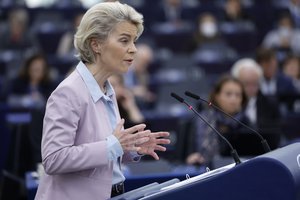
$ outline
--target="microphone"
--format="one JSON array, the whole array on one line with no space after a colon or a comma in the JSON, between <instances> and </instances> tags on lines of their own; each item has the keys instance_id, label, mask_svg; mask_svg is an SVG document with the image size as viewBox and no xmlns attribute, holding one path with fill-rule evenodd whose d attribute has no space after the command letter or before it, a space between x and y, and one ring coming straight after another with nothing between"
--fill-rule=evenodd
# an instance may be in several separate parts
<instances>
[{"instance_id":1,"label":"microphone","mask_svg":"<svg viewBox=\"0 0 300 200\"><path fill-rule=\"evenodd\" d=\"M241 163L241 161L239 157L237 152L226 138L215 128L204 118L190 105L181 97L176 94L172 92L171 95L171 96L177 100L181 103L183 103L191 110L203 121L213 130L217 133L219 137L220 137L227 143L231 150L231 154L236 164L237 165Z\"/></svg>"},{"instance_id":2,"label":"microphone","mask_svg":"<svg viewBox=\"0 0 300 200\"><path fill-rule=\"evenodd\" d=\"M211 107L211 106L222 113L229 117L235 121L249 130L250 130L257 135L260 139L263 146L263 148L265 152L269 152L271 151L268 143L262 136L262 135L255 130L239 120L235 118L229 114L224 111L220 108L212 103L213 102L208 102L208 101L204 99L199 96L188 91L187 92L186 90L185 95L193 98L197 100L200 100L206 103Z\"/></svg>"}]
</instances>

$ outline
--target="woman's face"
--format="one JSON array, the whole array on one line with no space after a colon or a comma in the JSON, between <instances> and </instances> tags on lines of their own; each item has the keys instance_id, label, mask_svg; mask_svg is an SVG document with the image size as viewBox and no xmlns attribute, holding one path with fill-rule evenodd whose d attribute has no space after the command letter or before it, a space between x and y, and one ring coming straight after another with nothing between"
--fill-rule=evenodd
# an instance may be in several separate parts
<instances>
[{"instance_id":1,"label":"woman's face","mask_svg":"<svg viewBox=\"0 0 300 200\"><path fill-rule=\"evenodd\" d=\"M44 60L40 58L33 60L29 68L29 72L30 80L33 82L39 82L43 79L45 72L45 68L46 64Z\"/></svg>"},{"instance_id":2,"label":"woman's face","mask_svg":"<svg viewBox=\"0 0 300 200\"><path fill-rule=\"evenodd\" d=\"M219 106L226 112L230 114L234 114L240 111L242 102L242 89L240 85L235 82L231 81L227 81L229 82L224 83L220 91L216 96L216 100Z\"/></svg>"},{"instance_id":3,"label":"woman's face","mask_svg":"<svg viewBox=\"0 0 300 200\"><path fill-rule=\"evenodd\" d=\"M137 27L133 24L129 22L119 22L115 27L108 36L107 40L100 44L100 55L98 56L100 65L103 69L111 74L122 74L127 72L129 67L131 66L135 55L137 51L135 44L137 37Z\"/></svg>"}]
</instances>

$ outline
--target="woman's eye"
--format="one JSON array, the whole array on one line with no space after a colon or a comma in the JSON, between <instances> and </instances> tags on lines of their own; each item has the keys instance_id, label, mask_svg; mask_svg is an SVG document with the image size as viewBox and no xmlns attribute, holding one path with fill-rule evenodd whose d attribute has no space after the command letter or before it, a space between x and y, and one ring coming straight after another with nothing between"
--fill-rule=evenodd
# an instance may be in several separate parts
<instances>
[{"instance_id":1,"label":"woman's eye","mask_svg":"<svg viewBox=\"0 0 300 200\"><path fill-rule=\"evenodd\" d=\"M128 43L128 40L126 39L122 39L121 42L124 43Z\"/></svg>"}]
</instances>

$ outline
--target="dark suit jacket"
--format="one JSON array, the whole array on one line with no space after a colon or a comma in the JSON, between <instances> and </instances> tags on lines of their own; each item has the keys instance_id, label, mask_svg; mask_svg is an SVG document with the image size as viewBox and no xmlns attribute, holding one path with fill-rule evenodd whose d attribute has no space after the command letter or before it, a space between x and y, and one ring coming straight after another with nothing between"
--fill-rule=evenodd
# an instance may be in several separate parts
<instances>
[{"instance_id":1,"label":"dark suit jacket","mask_svg":"<svg viewBox=\"0 0 300 200\"><path fill-rule=\"evenodd\" d=\"M295 88L291 79L285 75L281 73L278 73L276 77L277 94L279 95L290 94L296 94L297 92L296 88Z\"/></svg>"},{"instance_id":2,"label":"dark suit jacket","mask_svg":"<svg viewBox=\"0 0 300 200\"><path fill-rule=\"evenodd\" d=\"M268 142L272 150L278 147L279 143L281 130L280 123L280 115L279 106L275 100L273 101L269 99L260 92L259 92L256 103L257 111L257 122L256 127L257 129L263 136Z\"/></svg>"}]
</instances>

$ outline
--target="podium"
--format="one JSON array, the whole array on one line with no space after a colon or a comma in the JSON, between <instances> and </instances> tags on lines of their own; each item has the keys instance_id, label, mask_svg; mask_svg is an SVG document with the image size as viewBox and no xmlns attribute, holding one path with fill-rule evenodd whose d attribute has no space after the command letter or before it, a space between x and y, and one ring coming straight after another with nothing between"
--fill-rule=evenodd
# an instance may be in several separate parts
<instances>
[{"instance_id":1,"label":"podium","mask_svg":"<svg viewBox=\"0 0 300 200\"><path fill-rule=\"evenodd\" d=\"M234 200L300 200L300 143L295 143L262 155L246 161L238 165L233 164L197 176L180 182L177 182L169 186L165 187L166 184L162 184L162 186L154 191L146 187L147 191L143 197L140 196L136 198L131 197L131 199L161 199L168 200L185 199ZM124 199L122 195L115 199ZM143 188L141 190L137 190L140 195ZM124 195L126 198L126 193Z\"/></svg>"}]
</instances>

